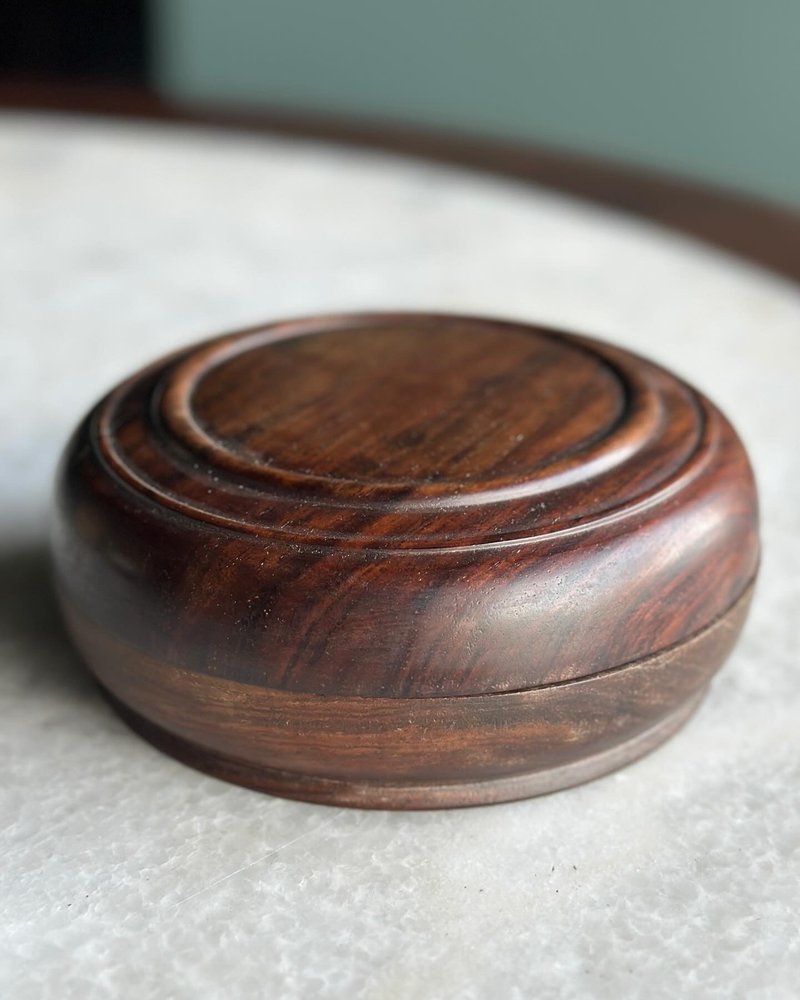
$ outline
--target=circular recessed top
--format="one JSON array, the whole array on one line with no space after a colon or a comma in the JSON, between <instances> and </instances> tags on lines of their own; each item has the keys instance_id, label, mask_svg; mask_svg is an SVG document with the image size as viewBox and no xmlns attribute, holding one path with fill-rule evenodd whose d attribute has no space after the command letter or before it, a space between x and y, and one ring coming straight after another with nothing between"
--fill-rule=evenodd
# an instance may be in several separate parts
<instances>
[{"instance_id":1,"label":"circular recessed top","mask_svg":"<svg viewBox=\"0 0 800 1000\"><path fill-rule=\"evenodd\" d=\"M571 454L579 454L610 433L625 411L626 391L618 374L605 361L575 344L548 336L455 320L437 325L397 322L266 342L257 335L236 345L236 351L210 349L176 378L168 409L173 430L189 446L212 452L248 471L356 485L426 488L441 483L449 491L471 482L523 481Z\"/></svg>"},{"instance_id":2,"label":"circular recessed top","mask_svg":"<svg viewBox=\"0 0 800 1000\"><path fill-rule=\"evenodd\" d=\"M283 323L218 339L154 366L121 387L100 410L100 437L108 460L131 485L181 512L241 530L324 544L409 548L491 543L576 527L647 503L690 472L710 445L709 428L714 415L691 389L663 370L610 345L528 325L458 317L400 314L347 316Z\"/></svg>"}]
</instances>

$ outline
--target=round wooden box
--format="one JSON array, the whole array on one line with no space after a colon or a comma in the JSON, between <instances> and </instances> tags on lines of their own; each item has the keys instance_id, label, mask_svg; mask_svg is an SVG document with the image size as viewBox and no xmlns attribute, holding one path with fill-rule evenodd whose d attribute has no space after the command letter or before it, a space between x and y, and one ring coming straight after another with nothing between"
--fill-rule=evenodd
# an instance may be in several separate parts
<instances>
[{"instance_id":1,"label":"round wooden box","mask_svg":"<svg viewBox=\"0 0 800 1000\"><path fill-rule=\"evenodd\" d=\"M276 794L330 803L395 808L471 805L529 796L585 781L634 759L670 736L690 714L737 637L747 609L758 560L756 493L746 454L729 423L707 399L662 368L606 343L537 327L495 320L420 314L328 316L280 323L215 339L160 361L119 386L89 414L69 444L59 475L54 548L58 586L71 633L113 704L135 729L163 750L213 775Z\"/></svg>"}]
</instances>

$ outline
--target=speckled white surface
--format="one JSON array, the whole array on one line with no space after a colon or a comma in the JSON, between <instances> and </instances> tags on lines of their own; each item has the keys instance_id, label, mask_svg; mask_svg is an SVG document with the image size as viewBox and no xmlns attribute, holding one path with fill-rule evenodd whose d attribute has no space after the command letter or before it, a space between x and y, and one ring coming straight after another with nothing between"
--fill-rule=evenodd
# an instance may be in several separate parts
<instances>
[{"instance_id":1,"label":"speckled white surface","mask_svg":"<svg viewBox=\"0 0 800 1000\"><path fill-rule=\"evenodd\" d=\"M800 300L799 288L660 230L558 197L464 173L299 143L225 137L219 134L6 115L0 122L2 421L0 425L0 671L2 779L0 995L10 998L494 998L796 998L800 992ZM344 308L407 306L493 313L568 325L648 353L698 384L730 413L752 453L762 491L765 553L756 602L743 640L692 723L668 745L624 771L581 788L525 803L440 813L359 813L273 799L220 783L162 756L124 728L100 698L64 639L46 586L45 523L52 468L67 432L93 399L130 369L190 339L270 318Z\"/></svg>"}]
</instances>

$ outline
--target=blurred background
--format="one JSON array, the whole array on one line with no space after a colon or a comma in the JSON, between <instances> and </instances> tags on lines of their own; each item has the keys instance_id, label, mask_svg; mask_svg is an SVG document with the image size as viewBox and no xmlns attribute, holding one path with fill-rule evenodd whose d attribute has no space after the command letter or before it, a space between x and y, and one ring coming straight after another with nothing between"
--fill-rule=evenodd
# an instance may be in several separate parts
<instances>
[{"instance_id":1,"label":"blurred background","mask_svg":"<svg viewBox=\"0 0 800 1000\"><path fill-rule=\"evenodd\" d=\"M637 0L409 0L393 4L364 0L159 0L81 0L7 0L0 15L0 72L16 85L60 81L133 88L185 105L285 109L373 122L441 128L470 135L530 141L552 147L658 169L785 204L800 204L800 3L790 0L675 0L668 4Z\"/></svg>"}]
</instances>

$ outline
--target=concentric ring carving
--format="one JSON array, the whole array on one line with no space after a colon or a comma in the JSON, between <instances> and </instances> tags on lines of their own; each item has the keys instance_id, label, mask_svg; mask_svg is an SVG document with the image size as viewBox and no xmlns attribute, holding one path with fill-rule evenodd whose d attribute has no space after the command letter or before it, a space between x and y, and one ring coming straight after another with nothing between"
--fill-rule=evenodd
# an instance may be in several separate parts
<instances>
[{"instance_id":1,"label":"concentric ring carving","mask_svg":"<svg viewBox=\"0 0 800 1000\"><path fill-rule=\"evenodd\" d=\"M97 414L98 448L116 474L139 492L184 514L235 530L310 543L405 549L509 543L567 531L586 530L596 523L636 515L691 479L715 445L717 413L674 376L617 348L587 339L518 324L483 321L500 336L533 337L570 357L586 357L609 401L616 392L622 402L616 410L602 396L601 420L584 434L565 434L563 452L551 447L543 460L525 465L511 452L499 474L425 476L337 475L334 469L292 468L224 439L197 415L197 395L221 367L235 361L241 370L281 344L293 348L298 339L323 341L327 334L432 321L404 314L301 320L224 337L148 369L119 388ZM562 440L557 426L545 443ZM457 318L439 317L435 321L456 323Z\"/></svg>"}]
</instances>

